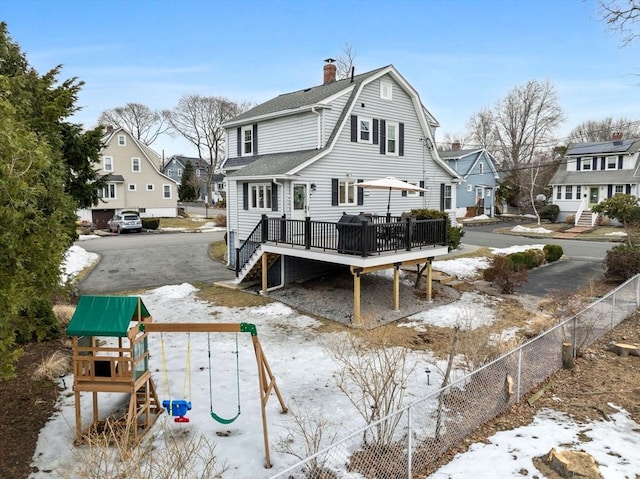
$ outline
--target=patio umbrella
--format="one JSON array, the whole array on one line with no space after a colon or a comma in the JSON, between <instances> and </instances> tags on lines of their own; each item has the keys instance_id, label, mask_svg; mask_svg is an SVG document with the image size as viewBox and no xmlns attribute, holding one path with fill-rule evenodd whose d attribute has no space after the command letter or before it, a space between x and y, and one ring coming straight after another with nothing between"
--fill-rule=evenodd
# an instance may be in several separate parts
<instances>
[{"instance_id":1,"label":"patio umbrella","mask_svg":"<svg viewBox=\"0 0 640 479\"><path fill-rule=\"evenodd\" d=\"M393 177L387 177L376 180L361 182L357 183L357 186L366 189L373 189L388 190L389 193L388 198L387 217L390 213L390 204L391 192L392 190L401 191L408 191L423 192L427 191L426 189L406 182Z\"/></svg>"}]
</instances>

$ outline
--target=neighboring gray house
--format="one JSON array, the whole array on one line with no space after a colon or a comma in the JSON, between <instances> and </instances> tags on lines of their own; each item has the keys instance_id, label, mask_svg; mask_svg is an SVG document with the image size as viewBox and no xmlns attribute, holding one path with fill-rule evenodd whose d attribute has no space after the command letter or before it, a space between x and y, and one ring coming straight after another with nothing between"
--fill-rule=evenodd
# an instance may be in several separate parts
<instances>
[{"instance_id":1,"label":"neighboring gray house","mask_svg":"<svg viewBox=\"0 0 640 479\"><path fill-rule=\"evenodd\" d=\"M598 215L591 212L591 207L605 199L619 193L633 194L640 197L640 166L639 161L640 139L623 139L621 135L615 135L610 142L576 143L569 145L562 164L549 183L553 188L553 201L560 209L559 220L564 220L569 215L575 215L575 224L594 226Z\"/></svg>"},{"instance_id":2,"label":"neighboring gray house","mask_svg":"<svg viewBox=\"0 0 640 479\"><path fill-rule=\"evenodd\" d=\"M225 196L224 185L224 176L221 174L215 174L212 179L212 191L210 195L207 194L207 173L210 167L208 163L199 158L180 156L182 155L173 155L166 162L164 168L164 173L175 180L179 184L181 183L184 170L187 163L193 164L194 173L198 181L200 188L200 195L199 200L204 201L211 197L211 204L215 203Z\"/></svg>"},{"instance_id":3,"label":"neighboring gray house","mask_svg":"<svg viewBox=\"0 0 640 479\"><path fill-rule=\"evenodd\" d=\"M448 252L440 230L434 236L409 234L418 227L427 229L426 223L408 229L407 223L399 222L401 213L417 208L431 208L448 212L455 222L456 186L461 177L442 160L431 146L438 123L424 107L418 94L392 65L336 81L336 65L329 58L324 65L324 80L321 85L281 95L255 107L226 123L227 155L222 165L227 182L227 228L230 265L236 268L240 281L258 270L262 275L263 288L285 284L339 265L351 267L355 283L362 274L377 269L398 268L403 264L430 263L433 257ZM359 182L384 178L389 175L427 189L426 193L363 189L357 186ZM393 230L394 243L381 244L380 238ZM360 228L365 219L370 229ZM357 225L345 226L351 220Z\"/></svg>"},{"instance_id":4,"label":"neighboring gray house","mask_svg":"<svg viewBox=\"0 0 640 479\"><path fill-rule=\"evenodd\" d=\"M456 199L457 217L470 217L484 214L490 217L494 215L495 200L499 177L496 167L497 161L485 148L465 149L460 149L460 143L454 142L450 151L439 151L440 157L454 170L463 177L463 182L457 185Z\"/></svg>"}]
</instances>

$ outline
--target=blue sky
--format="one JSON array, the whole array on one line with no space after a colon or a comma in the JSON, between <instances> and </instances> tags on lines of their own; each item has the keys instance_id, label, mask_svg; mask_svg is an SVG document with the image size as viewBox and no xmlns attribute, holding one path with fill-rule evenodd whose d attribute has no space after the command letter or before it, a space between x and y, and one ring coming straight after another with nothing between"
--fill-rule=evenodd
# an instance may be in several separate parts
<instances>
[{"instance_id":1,"label":"blue sky","mask_svg":"<svg viewBox=\"0 0 640 479\"><path fill-rule=\"evenodd\" d=\"M550 81L555 87L567 119L557 134L565 135L581 121L623 117L640 121L640 41L623 48L620 35L606 31L595 0L369 0L281 1L129 0L0 0L0 20L7 22L10 35L21 46L31 64L42 73L62 63L62 78L77 77L86 83L78 100L82 109L73 119L91 128L103 110L135 101L156 109L171 109L183 94L224 96L236 101L263 102L279 94L321 84L323 59L340 55L346 43L355 50L356 73L391 64L417 89L425 106L440 122L437 141L446 133L461 134L472 113L493 105L513 88L530 80ZM152 145L159 153L196 154L184 141L165 137Z\"/></svg>"}]
</instances>

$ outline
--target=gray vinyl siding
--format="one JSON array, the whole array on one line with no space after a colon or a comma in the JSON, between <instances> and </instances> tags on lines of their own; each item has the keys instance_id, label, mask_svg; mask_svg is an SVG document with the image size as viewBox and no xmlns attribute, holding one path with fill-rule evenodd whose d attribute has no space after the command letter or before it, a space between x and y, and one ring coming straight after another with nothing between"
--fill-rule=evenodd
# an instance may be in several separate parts
<instances>
[{"instance_id":1,"label":"gray vinyl siding","mask_svg":"<svg viewBox=\"0 0 640 479\"><path fill-rule=\"evenodd\" d=\"M258 123L258 153L262 155L265 154L305 150L312 149L317 147L318 120L318 115L310 112Z\"/></svg>"}]
</instances>

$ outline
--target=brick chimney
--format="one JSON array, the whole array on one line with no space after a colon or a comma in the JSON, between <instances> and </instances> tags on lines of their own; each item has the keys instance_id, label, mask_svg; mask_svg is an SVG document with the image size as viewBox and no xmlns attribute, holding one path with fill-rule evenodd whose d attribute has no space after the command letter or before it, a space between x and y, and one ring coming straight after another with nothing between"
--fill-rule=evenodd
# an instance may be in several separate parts
<instances>
[{"instance_id":1,"label":"brick chimney","mask_svg":"<svg viewBox=\"0 0 640 479\"><path fill-rule=\"evenodd\" d=\"M337 60L330 58L324 60L325 62L323 70L324 72L324 78L323 85L326 85L336 80L336 76L337 68L334 62Z\"/></svg>"},{"instance_id":2,"label":"brick chimney","mask_svg":"<svg viewBox=\"0 0 640 479\"><path fill-rule=\"evenodd\" d=\"M461 149L461 145L460 141L459 141L455 140L457 141L452 142L451 146L451 150L453 151L457 151Z\"/></svg>"},{"instance_id":3,"label":"brick chimney","mask_svg":"<svg viewBox=\"0 0 640 479\"><path fill-rule=\"evenodd\" d=\"M612 141L621 141L623 138L623 133L618 131L614 131L612 134Z\"/></svg>"}]
</instances>

